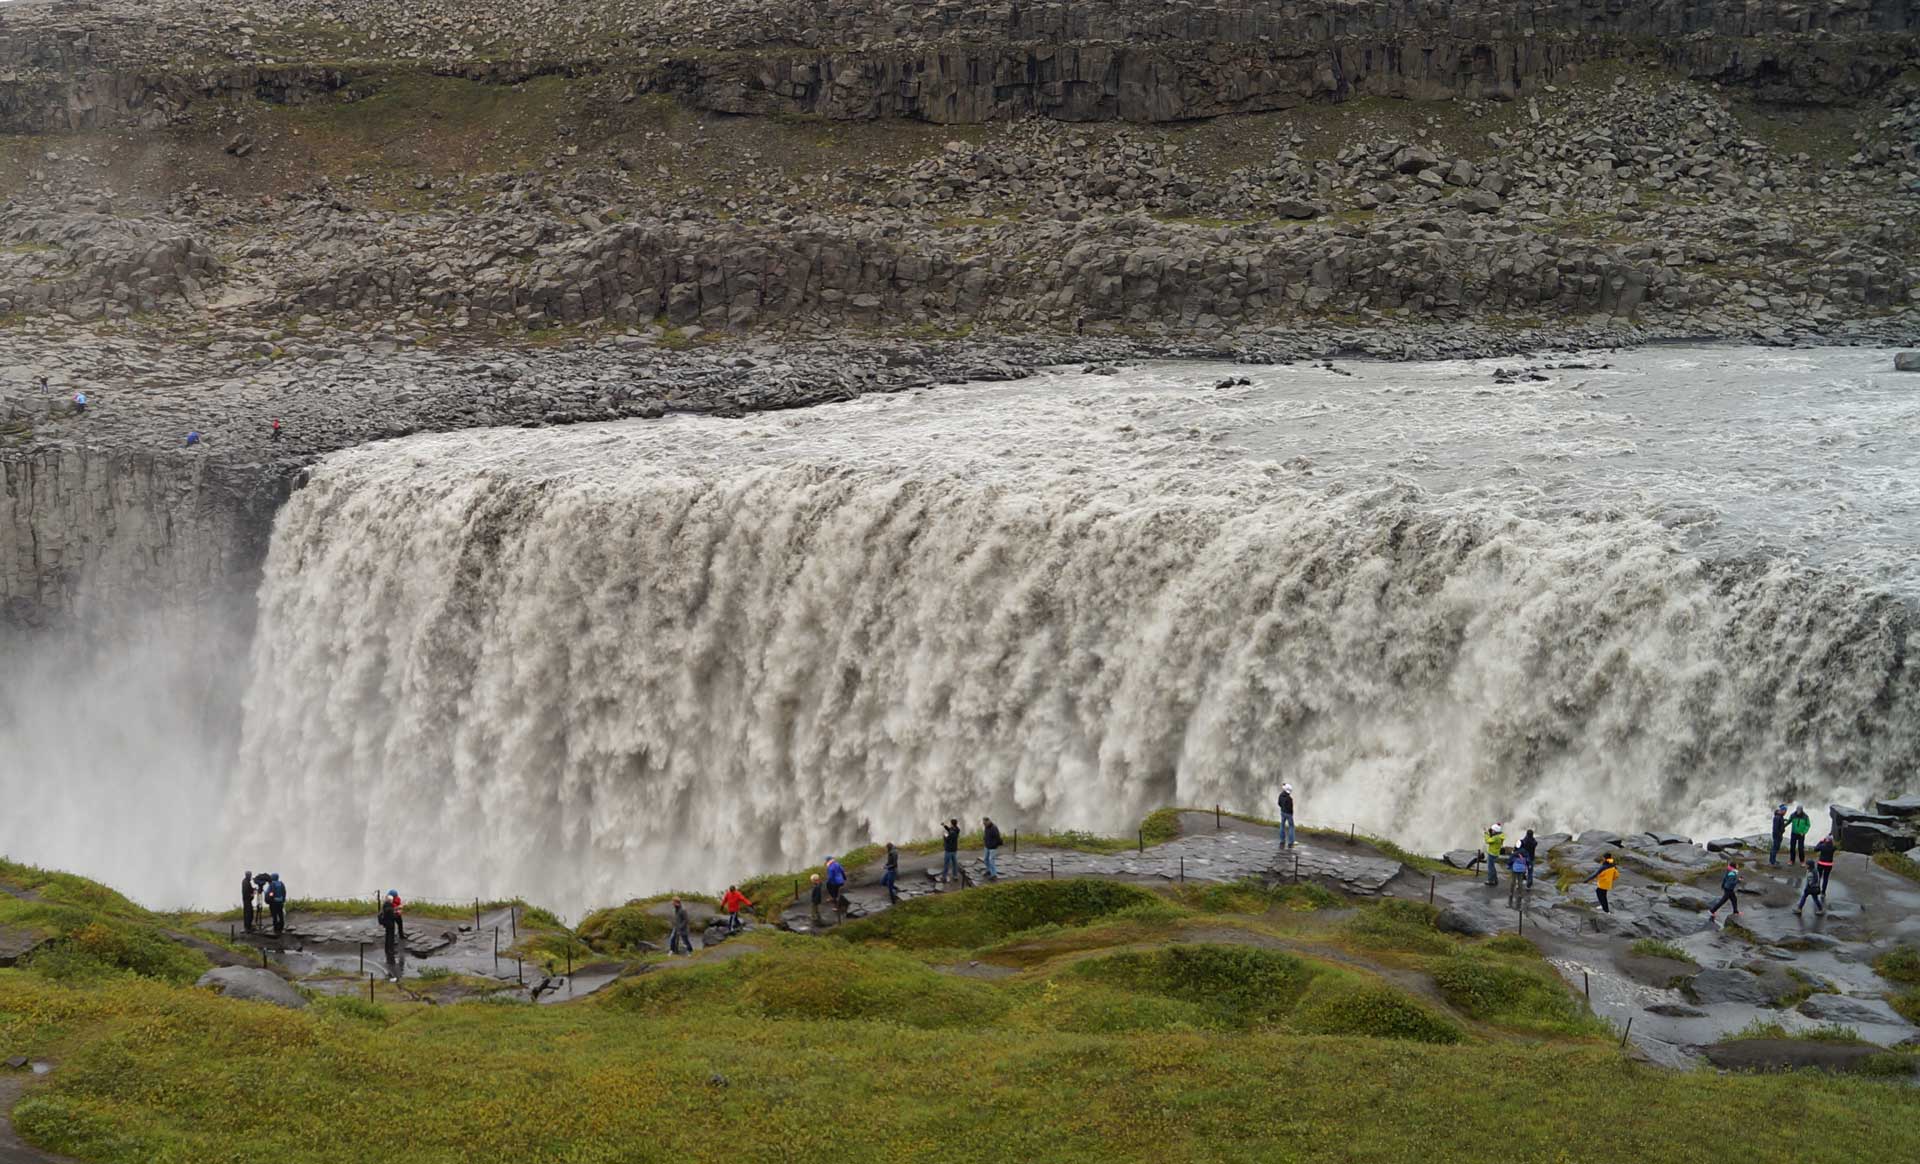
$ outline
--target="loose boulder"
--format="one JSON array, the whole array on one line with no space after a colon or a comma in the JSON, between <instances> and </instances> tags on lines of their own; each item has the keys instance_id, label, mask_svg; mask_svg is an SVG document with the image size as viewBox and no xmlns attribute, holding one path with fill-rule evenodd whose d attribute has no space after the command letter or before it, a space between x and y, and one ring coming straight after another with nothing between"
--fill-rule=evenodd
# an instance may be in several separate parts
<instances>
[{"instance_id":1,"label":"loose boulder","mask_svg":"<svg viewBox=\"0 0 1920 1164\"><path fill-rule=\"evenodd\" d=\"M1898 353L1895 358L1895 369L1899 371L1912 372L1920 372L1920 351Z\"/></svg>"},{"instance_id":2,"label":"loose boulder","mask_svg":"<svg viewBox=\"0 0 1920 1164\"><path fill-rule=\"evenodd\" d=\"M1833 835L1842 851L1858 853L1875 853L1883 851L1902 852L1920 843L1920 820L1873 813L1855 807L1830 804Z\"/></svg>"},{"instance_id":3,"label":"loose boulder","mask_svg":"<svg viewBox=\"0 0 1920 1164\"><path fill-rule=\"evenodd\" d=\"M1688 991L1698 1002L1711 1004L1728 1002L1758 1005L1768 1002L1768 994L1757 977L1748 971L1734 968L1701 969L1687 984Z\"/></svg>"},{"instance_id":4,"label":"loose boulder","mask_svg":"<svg viewBox=\"0 0 1920 1164\"><path fill-rule=\"evenodd\" d=\"M248 1001L264 1002L292 1009L301 1009L307 1005L307 1000L288 983L270 970L254 967L228 967L215 968L202 975L196 984L202 987L209 987L225 997Z\"/></svg>"}]
</instances>

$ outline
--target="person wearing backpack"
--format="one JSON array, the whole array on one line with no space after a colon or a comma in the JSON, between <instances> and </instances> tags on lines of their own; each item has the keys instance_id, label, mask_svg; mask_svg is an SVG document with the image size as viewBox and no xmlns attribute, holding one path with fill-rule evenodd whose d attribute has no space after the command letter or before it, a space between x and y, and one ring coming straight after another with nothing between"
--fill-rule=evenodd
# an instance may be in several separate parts
<instances>
[{"instance_id":1,"label":"person wearing backpack","mask_svg":"<svg viewBox=\"0 0 1920 1164\"><path fill-rule=\"evenodd\" d=\"M1591 882L1595 884L1597 903L1604 913L1610 913L1610 908L1608 895L1617 881L1619 869L1613 854L1603 856L1602 865L1581 883Z\"/></svg>"},{"instance_id":2,"label":"person wearing backpack","mask_svg":"<svg viewBox=\"0 0 1920 1164\"><path fill-rule=\"evenodd\" d=\"M1537 866L1537 848L1538 842L1532 829L1527 829L1523 837L1518 844L1519 851L1524 854L1526 866L1526 880L1528 889L1532 887Z\"/></svg>"},{"instance_id":3,"label":"person wearing backpack","mask_svg":"<svg viewBox=\"0 0 1920 1164\"><path fill-rule=\"evenodd\" d=\"M1510 879L1509 908L1521 909L1523 894L1531 885L1531 864L1524 849L1516 848L1509 859Z\"/></svg>"},{"instance_id":4,"label":"person wearing backpack","mask_svg":"<svg viewBox=\"0 0 1920 1164\"><path fill-rule=\"evenodd\" d=\"M1811 821L1803 806L1796 806L1789 820L1790 837L1790 860L1797 865L1806 861L1806 838L1810 830Z\"/></svg>"},{"instance_id":5,"label":"person wearing backpack","mask_svg":"<svg viewBox=\"0 0 1920 1164\"><path fill-rule=\"evenodd\" d=\"M956 817L943 826L943 867L940 879L943 883L961 879L957 853L961 831Z\"/></svg>"},{"instance_id":6,"label":"person wearing backpack","mask_svg":"<svg viewBox=\"0 0 1920 1164\"><path fill-rule=\"evenodd\" d=\"M1805 864L1805 875L1802 894L1794 910L1797 915L1801 914L1804 906L1810 897L1815 902L1817 914L1824 915L1824 892L1821 874L1815 862L1808 860Z\"/></svg>"},{"instance_id":7,"label":"person wearing backpack","mask_svg":"<svg viewBox=\"0 0 1920 1164\"><path fill-rule=\"evenodd\" d=\"M1778 856L1787 827L1789 805L1781 802L1773 811L1771 823L1771 843L1769 865L1779 865Z\"/></svg>"},{"instance_id":8,"label":"person wearing backpack","mask_svg":"<svg viewBox=\"0 0 1920 1164\"><path fill-rule=\"evenodd\" d=\"M1279 839L1282 848L1295 847L1295 812L1293 792L1290 783L1283 783L1277 802L1280 810Z\"/></svg>"},{"instance_id":9,"label":"person wearing backpack","mask_svg":"<svg viewBox=\"0 0 1920 1164\"><path fill-rule=\"evenodd\" d=\"M1730 862L1721 879L1722 894L1709 912L1710 922L1717 921L1717 911L1723 905L1731 903L1733 916L1739 916L1738 891L1741 879L1737 864Z\"/></svg>"},{"instance_id":10,"label":"person wearing backpack","mask_svg":"<svg viewBox=\"0 0 1920 1164\"><path fill-rule=\"evenodd\" d=\"M985 877L990 881L999 880L996 865L997 851L1002 841L1001 833L997 825L989 818L983 818L983 841L985 852Z\"/></svg>"},{"instance_id":11,"label":"person wearing backpack","mask_svg":"<svg viewBox=\"0 0 1920 1164\"><path fill-rule=\"evenodd\" d=\"M285 921L286 888L277 873L269 875L271 879L264 894L269 910L275 935L279 936L283 933Z\"/></svg>"},{"instance_id":12,"label":"person wearing backpack","mask_svg":"<svg viewBox=\"0 0 1920 1164\"><path fill-rule=\"evenodd\" d=\"M1836 844L1833 837L1829 834L1816 847L1817 863L1822 878L1821 893L1823 897L1828 893L1835 858Z\"/></svg>"},{"instance_id":13,"label":"person wearing backpack","mask_svg":"<svg viewBox=\"0 0 1920 1164\"><path fill-rule=\"evenodd\" d=\"M382 900L378 916L378 920L384 932L384 948L386 961L391 965L398 960L400 944L405 940L403 917L403 903L397 891L391 888Z\"/></svg>"},{"instance_id":14,"label":"person wearing backpack","mask_svg":"<svg viewBox=\"0 0 1920 1164\"><path fill-rule=\"evenodd\" d=\"M828 897L832 902L837 915L843 918L848 908L844 893L848 875L836 857L828 856L825 865L826 885Z\"/></svg>"}]
</instances>

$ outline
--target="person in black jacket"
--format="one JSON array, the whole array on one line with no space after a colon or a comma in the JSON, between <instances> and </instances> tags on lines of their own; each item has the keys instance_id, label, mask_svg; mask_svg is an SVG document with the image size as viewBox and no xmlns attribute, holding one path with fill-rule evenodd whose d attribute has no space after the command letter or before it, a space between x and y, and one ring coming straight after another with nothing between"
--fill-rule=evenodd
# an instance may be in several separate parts
<instances>
[{"instance_id":1,"label":"person in black jacket","mask_svg":"<svg viewBox=\"0 0 1920 1164\"><path fill-rule=\"evenodd\" d=\"M950 820L943 828L943 868L940 880L944 883L961 878L957 854L961 831L956 818Z\"/></svg>"},{"instance_id":2,"label":"person in black jacket","mask_svg":"<svg viewBox=\"0 0 1920 1164\"><path fill-rule=\"evenodd\" d=\"M1280 814L1279 836L1281 848L1294 847L1295 839L1294 797L1290 783L1283 783L1278 799Z\"/></svg>"},{"instance_id":3,"label":"person in black jacket","mask_svg":"<svg viewBox=\"0 0 1920 1164\"><path fill-rule=\"evenodd\" d=\"M886 846L886 852L883 877L882 881L888 892L890 904L896 904L899 900L896 886L898 873L899 854L896 845L889 841Z\"/></svg>"},{"instance_id":4,"label":"person in black jacket","mask_svg":"<svg viewBox=\"0 0 1920 1164\"><path fill-rule=\"evenodd\" d=\"M252 871L248 871L243 875L242 886L243 908L243 924L245 932L252 933L255 925L255 902L258 889Z\"/></svg>"},{"instance_id":5,"label":"person in black jacket","mask_svg":"<svg viewBox=\"0 0 1920 1164\"><path fill-rule=\"evenodd\" d=\"M985 852L985 874L988 881L998 880L996 856L1002 840L999 828L990 818L983 818L983 841Z\"/></svg>"},{"instance_id":6,"label":"person in black jacket","mask_svg":"<svg viewBox=\"0 0 1920 1164\"><path fill-rule=\"evenodd\" d=\"M390 890L382 899L377 919L384 932L384 948L386 961L391 964L398 960L399 946L405 939L402 902L396 890Z\"/></svg>"},{"instance_id":7,"label":"person in black jacket","mask_svg":"<svg viewBox=\"0 0 1920 1164\"><path fill-rule=\"evenodd\" d=\"M1538 842L1532 829L1527 829L1518 846L1525 858L1527 871L1526 878L1526 884L1528 888L1532 888L1537 860L1537 848Z\"/></svg>"}]
</instances>

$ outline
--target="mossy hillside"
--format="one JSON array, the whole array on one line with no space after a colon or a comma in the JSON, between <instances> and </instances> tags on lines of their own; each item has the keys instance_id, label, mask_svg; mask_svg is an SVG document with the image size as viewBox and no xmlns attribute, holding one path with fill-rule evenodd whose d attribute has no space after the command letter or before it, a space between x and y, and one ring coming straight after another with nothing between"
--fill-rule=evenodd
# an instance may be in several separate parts
<instances>
[{"instance_id":1,"label":"mossy hillside","mask_svg":"<svg viewBox=\"0 0 1920 1164\"><path fill-rule=\"evenodd\" d=\"M1123 913L1138 917L1172 917L1176 906L1146 889L1121 883L1087 880L1017 882L988 886L966 892L925 896L837 928L833 937L845 942L882 944L908 950L971 950L1044 927L1074 926Z\"/></svg>"}]
</instances>

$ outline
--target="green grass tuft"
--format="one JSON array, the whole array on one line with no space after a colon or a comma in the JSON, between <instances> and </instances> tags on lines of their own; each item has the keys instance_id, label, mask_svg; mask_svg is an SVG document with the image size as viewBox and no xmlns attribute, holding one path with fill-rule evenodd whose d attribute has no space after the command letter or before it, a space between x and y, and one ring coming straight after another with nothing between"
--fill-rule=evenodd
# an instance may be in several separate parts
<instances>
[{"instance_id":1,"label":"green grass tuft","mask_svg":"<svg viewBox=\"0 0 1920 1164\"><path fill-rule=\"evenodd\" d=\"M1073 972L1126 990L1156 994L1203 1008L1226 1025L1243 1026L1275 1023L1287 1016L1302 997L1316 970L1300 958L1280 951L1244 946L1205 944L1182 944L1147 952L1128 952L1076 963Z\"/></svg>"},{"instance_id":2,"label":"green grass tuft","mask_svg":"<svg viewBox=\"0 0 1920 1164\"><path fill-rule=\"evenodd\" d=\"M1630 950L1632 954L1644 957L1661 958L1697 964L1695 959L1684 949L1669 942L1652 939L1639 939L1632 943Z\"/></svg>"},{"instance_id":3,"label":"green grass tuft","mask_svg":"<svg viewBox=\"0 0 1920 1164\"><path fill-rule=\"evenodd\" d=\"M1901 852L1883 851L1874 854L1871 860L1875 865L1915 882L1920 882L1920 862L1916 862Z\"/></svg>"},{"instance_id":4,"label":"green grass tuft","mask_svg":"<svg viewBox=\"0 0 1920 1164\"><path fill-rule=\"evenodd\" d=\"M1475 1019L1509 1027L1573 1037L1607 1034L1607 1027L1584 1006L1551 971L1538 966L1527 966L1490 956L1482 949L1467 949L1431 964L1431 974L1447 1002Z\"/></svg>"},{"instance_id":5,"label":"green grass tuft","mask_svg":"<svg viewBox=\"0 0 1920 1164\"><path fill-rule=\"evenodd\" d=\"M1465 1035L1458 1025L1423 1007L1401 992L1380 983L1357 981L1349 977L1329 975L1316 979L1296 1013L1294 1027L1304 1033L1331 1035L1353 1035L1436 1044L1450 1044L1464 1041Z\"/></svg>"},{"instance_id":6,"label":"green grass tuft","mask_svg":"<svg viewBox=\"0 0 1920 1164\"><path fill-rule=\"evenodd\" d=\"M1038 927L1080 925L1127 911L1133 916L1152 914L1173 916L1176 908L1151 892L1130 885L1092 880L1018 882L987 886L967 891L919 897L876 915L845 924L833 931L835 937L847 942L880 944L915 950L940 949L973 950Z\"/></svg>"},{"instance_id":7,"label":"green grass tuft","mask_svg":"<svg viewBox=\"0 0 1920 1164\"><path fill-rule=\"evenodd\" d=\"M1882 977L1890 981L1906 985L1920 985L1920 948L1907 945L1897 946L1876 958L1873 963L1874 970Z\"/></svg>"},{"instance_id":8,"label":"green grass tuft","mask_svg":"<svg viewBox=\"0 0 1920 1164\"><path fill-rule=\"evenodd\" d=\"M1424 954L1444 955L1456 949L1458 943L1433 927L1438 909L1423 902L1386 899L1362 908L1344 927L1345 934L1357 945L1378 949Z\"/></svg>"}]
</instances>

